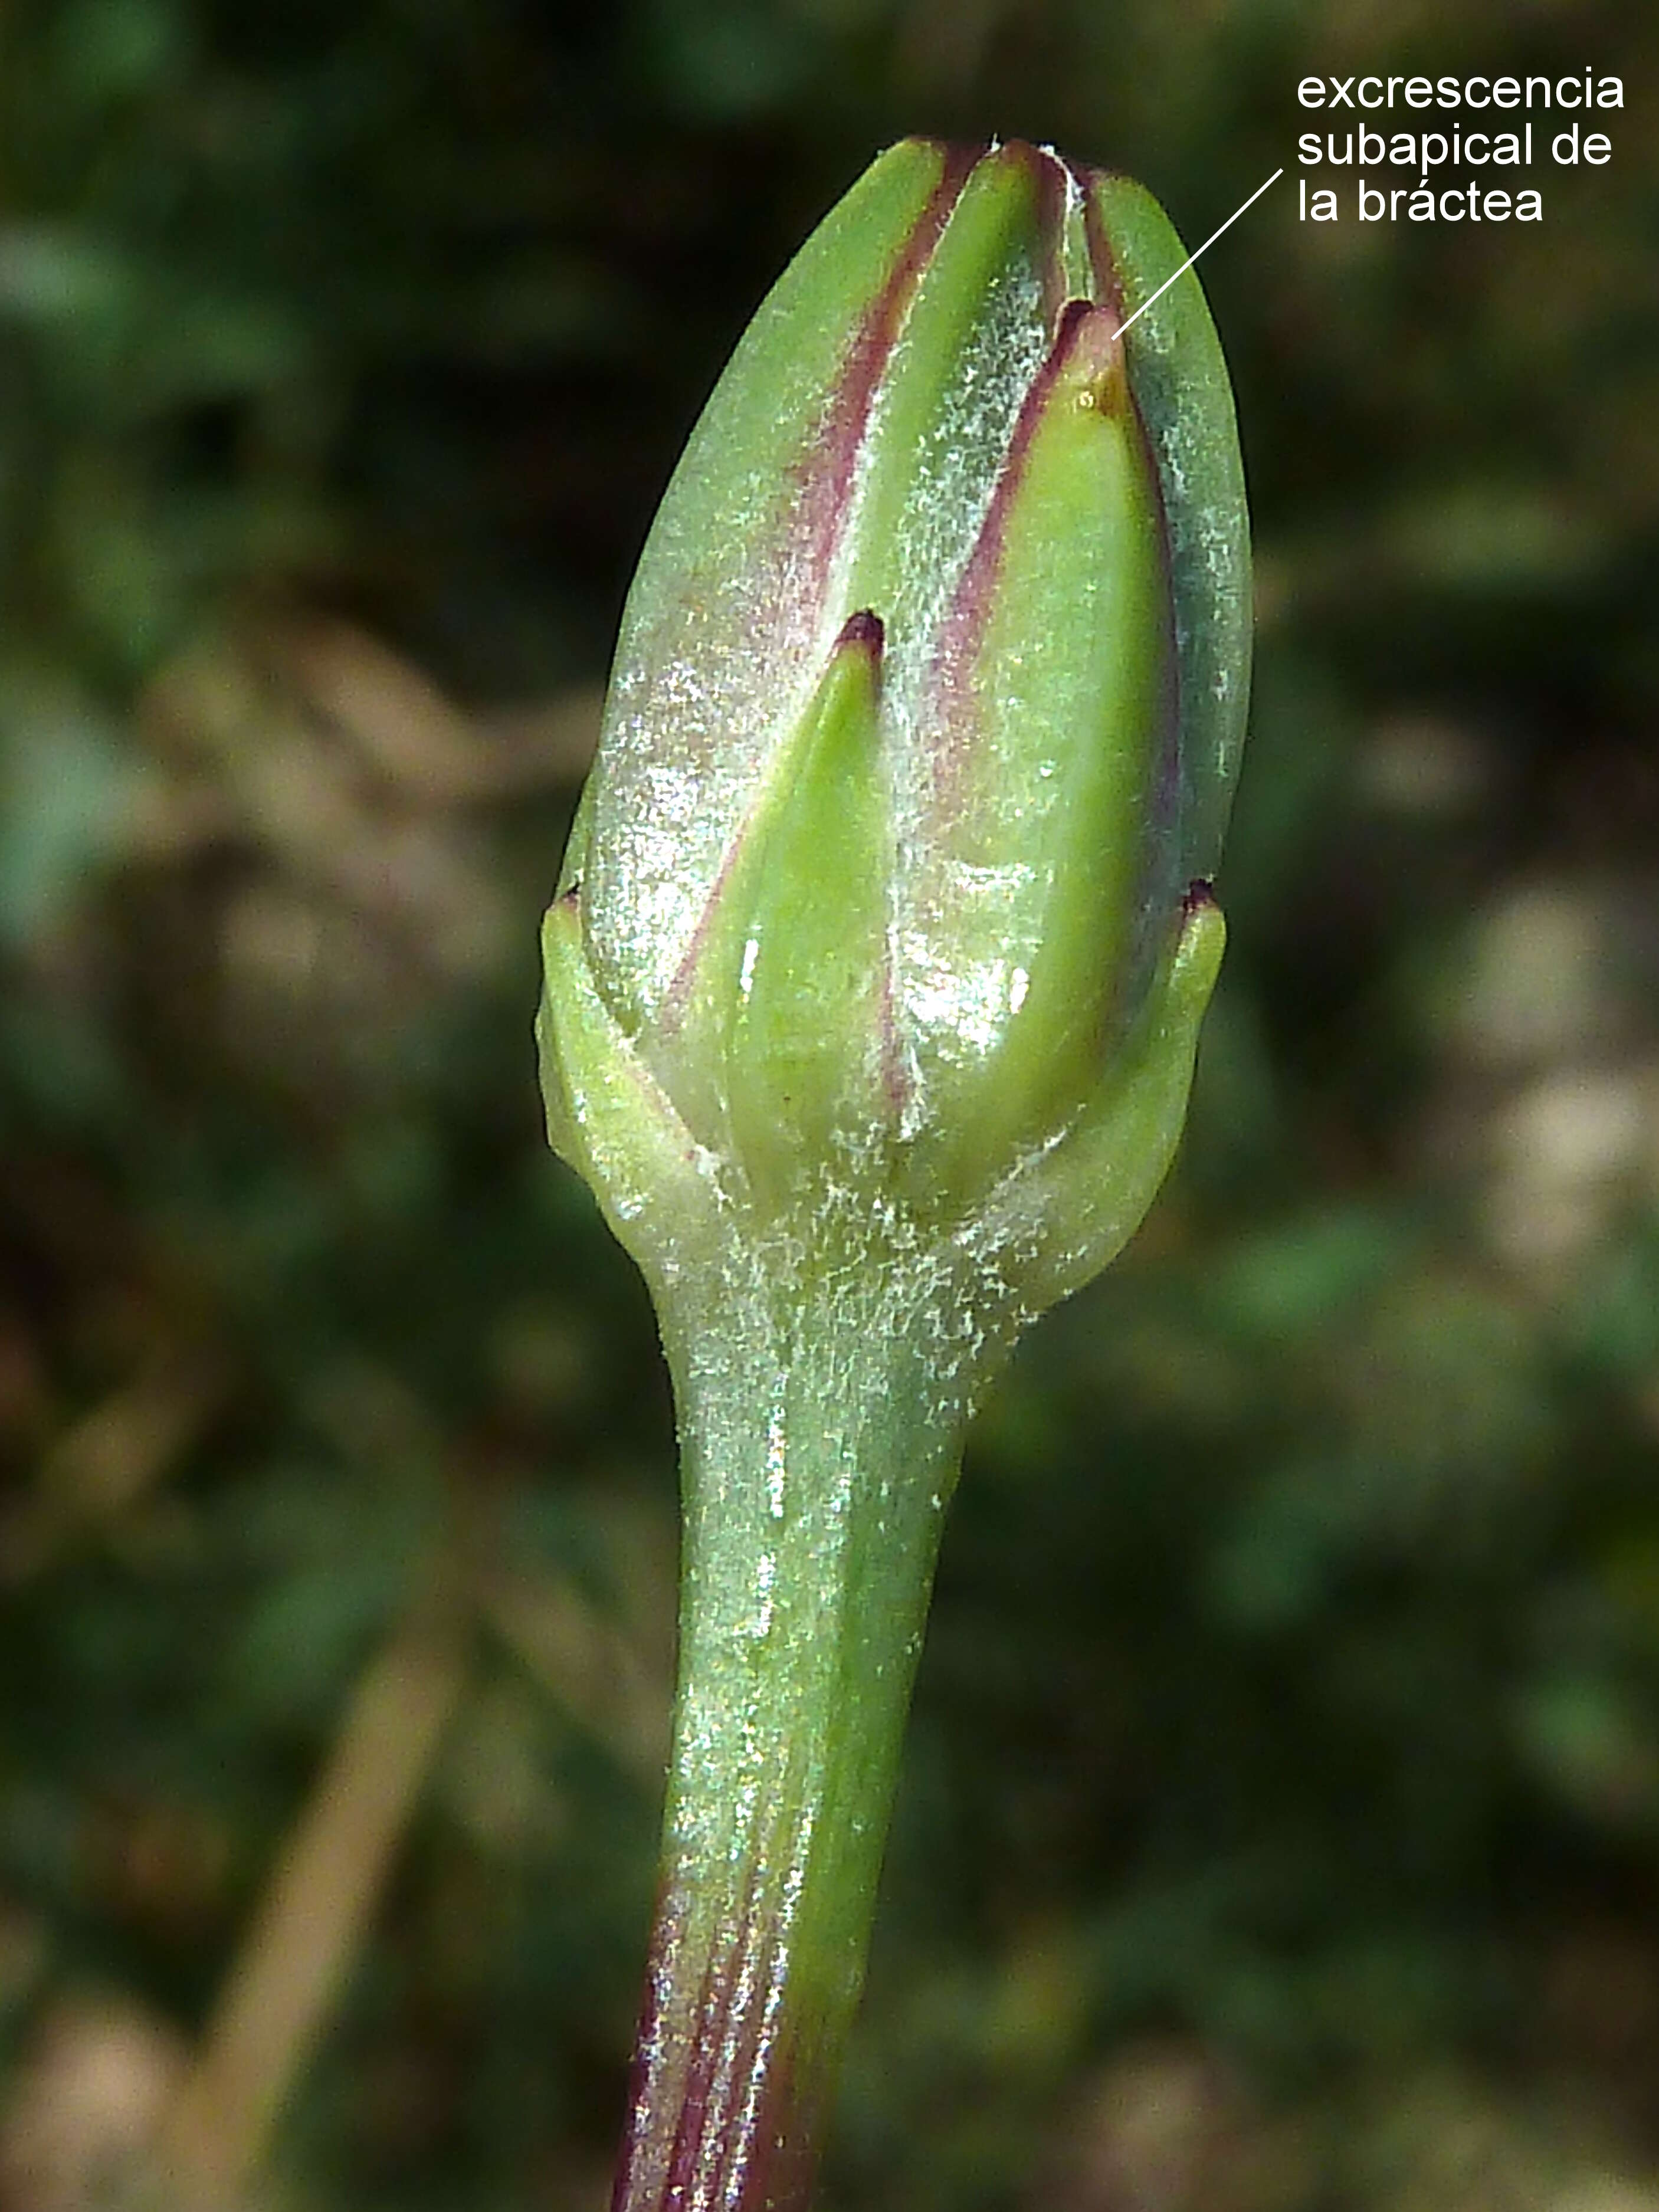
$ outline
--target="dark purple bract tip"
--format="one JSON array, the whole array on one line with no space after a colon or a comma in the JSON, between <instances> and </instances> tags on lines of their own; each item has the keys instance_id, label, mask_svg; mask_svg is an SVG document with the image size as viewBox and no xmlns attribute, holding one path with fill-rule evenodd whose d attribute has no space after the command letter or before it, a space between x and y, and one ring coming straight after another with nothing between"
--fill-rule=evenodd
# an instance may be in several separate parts
<instances>
[{"instance_id":1,"label":"dark purple bract tip","mask_svg":"<svg viewBox=\"0 0 1659 2212\"><path fill-rule=\"evenodd\" d=\"M847 620L837 639L837 650L850 646L861 647L874 657L880 657L884 648L884 626L880 617L872 611L866 609L854 613Z\"/></svg>"},{"instance_id":2,"label":"dark purple bract tip","mask_svg":"<svg viewBox=\"0 0 1659 2212\"><path fill-rule=\"evenodd\" d=\"M1065 353L1075 341L1080 326L1097 310L1097 303L1081 297L1074 297L1066 301L1060 311L1055 331L1054 349L1057 354Z\"/></svg>"},{"instance_id":3,"label":"dark purple bract tip","mask_svg":"<svg viewBox=\"0 0 1659 2212\"><path fill-rule=\"evenodd\" d=\"M1218 902L1212 882L1206 878L1196 878L1190 882L1182 897L1182 916L1189 916L1197 912L1217 906Z\"/></svg>"}]
</instances>

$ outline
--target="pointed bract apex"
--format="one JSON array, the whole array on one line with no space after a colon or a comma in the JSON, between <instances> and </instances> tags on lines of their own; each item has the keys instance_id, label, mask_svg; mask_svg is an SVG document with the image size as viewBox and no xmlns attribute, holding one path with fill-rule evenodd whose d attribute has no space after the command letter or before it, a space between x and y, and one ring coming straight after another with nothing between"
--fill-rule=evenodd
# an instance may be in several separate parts
<instances>
[{"instance_id":1,"label":"pointed bract apex","mask_svg":"<svg viewBox=\"0 0 1659 2212\"><path fill-rule=\"evenodd\" d=\"M848 647L862 648L878 662L884 649L884 627L879 617L866 608L853 614L843 626L836 642L838 649Z\"/></svg>"},{"instance_id":2,"label":"pointed bract apex","mask_svg":"<svg viewBox=\"0 0 1659 2212\"><path fill-rule=\"evenodd\" d=\"M1231 799L1248 687L1249 592L1242 472L1225 370L1194 274L1152 297L1186 257L1159 209L1138 186L1017 140L967 150L912 138L883 155L825 221L763 305L697 426L653 527L629 601L596 763L561 887L580 879L579 945L590 991L740 1216L809 1218L831 1190L924 1239L966 1236L990 1200L1097 1121L1146 1053L1189 1070L1197 1001L1170 946L1200 912ZM1186 1074L1139 1085L1168 1123L1153 1142L1141 1107L1121 1123L1163 1161L1179 1128ZM1179 968L1182 1024L1158 1012Z\"/></svg>"}]
</instances>

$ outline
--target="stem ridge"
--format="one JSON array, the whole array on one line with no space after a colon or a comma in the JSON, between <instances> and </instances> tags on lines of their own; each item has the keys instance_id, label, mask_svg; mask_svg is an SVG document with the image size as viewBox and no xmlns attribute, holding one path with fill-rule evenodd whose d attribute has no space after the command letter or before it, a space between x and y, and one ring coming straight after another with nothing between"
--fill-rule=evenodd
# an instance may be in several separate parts
<instances>
[{"instance_id":1,"label":"stem ridge","mask_svg":"<svg viewBox=\"0 0 1659 2212\"><path fill-rule=\"evenodd\" d=\"M699 1299L696 1358L669 1341L680 1413L687 1529L676 1735L669 1781L664 1875L651 1950L627 2132L612 2212L793 2212L807 2202L819 2128L859 1990L886 1824L945 1504L954 1482L968 1409L957 1372L939 1366L924 1328L929 1304L907 1270L887 1263L858 1272L830 1263L793 1268L787 1299L758 1276L740 1290L724 1278Z\"/></svg>"}]
</instances>

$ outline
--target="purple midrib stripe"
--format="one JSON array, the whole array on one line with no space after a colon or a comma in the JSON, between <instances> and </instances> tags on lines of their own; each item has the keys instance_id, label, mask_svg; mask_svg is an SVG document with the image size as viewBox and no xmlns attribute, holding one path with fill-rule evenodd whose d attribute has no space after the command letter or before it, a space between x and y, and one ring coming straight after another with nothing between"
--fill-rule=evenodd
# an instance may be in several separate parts
<instances>
[{"instance_id":1,"label":"purple midrib stripe","mask_svg":"<svg viewBox=\"0 0 1659 2212\"><path fill-rule=\"evenodd\" d=\"M971 671L1003 558L1008 515L1024 476L1037 423L1074 340L1078 322L1091 306L1106 306L1122 321L1122 295L1116 266L1090 187L1091 172L1060 157L1033 150L1039 179L1040 278L1044 307L1054 333L1047 356L1025 395L981 524L940 632L933 660L931 691L939 714L939 740L933 747L933 775L935 799L943 802L956 781L951 770L965 749L973 712ZM1091 300L1066 300L1061 240L1067 178L1079 196L1095 297Z\"/></svg>"},{"instance_id":2,"label":"purple midrib stripe","mask_svg":"<svg viewBox=\"0 0 1659 2212\"><path fill-rule=\"evenodd\" d=\"M1074 300L1062 309L1058 331L1024 398L977 536L941 629L933 659L930 690L939 718L932 750L935 800L944 800L956 781L951 772L964 753L974 715L972 674L1003 560L1009 514L1022 483L1036 427L1072 349L1079 320L1091 311L1091 302Z\"/></svg>"},{"instance_id":3,"label":"purple midrib stripe","mask_svg":"<svg viewBox=\"0 0 1659 2212\"><path fill-rule=\"evenodd\" d=\"M1114 254L1103 225L1098 204L1091 188L1091 179L1100 173L1068 161L1065 165L1080 196L1083 209L1085 240L1095 283L1097 303L1112 307L1121 325L1124 318L1125 306L1120 276Z\"/></svg>"},{"instance_id":4,"label":"purple midrib stripe","mask_svg":"<svg viewBox=\"0 0 1659 2212\"><path fill-rule=\"evenodd\" d=\"M866 310L846 359L825 420L800 466L808 577L819 599L826 588L836 547L849 519L858 464L880 380L920 279L981 152L976 148L945 148L940 174L880 291Z\"/></svg>"},{"instance_id":5,"label":"purple midrib stripe","mask_svg":"<svg viewBox=\"0 0 1659 2212\"><path fill-rule=\"evenodd\" d=\"M837 552L851 516L859 459L881 380L916 287L982 149L976 147L945 147L941 173L878 293L866 312L848 350L823 422L796 471L800 493L795 531L800 556L789 581L821 611ZM736 828L699 921L663 999L658 1019L671 1029L684 1014L702 945L752 818L752 813Z\"/></svg>"},{"instance_id":6,"label":"purple midrib stripe","mask_svg":"<svg viewBox=\"0 0 1659 2212\"><path fill-rule=\"evenodd\" d=\"M1161 740L1147 834L1152 850L1172 848L1182 802L1181 735L1185 719L1184 673L1172 616L1165 665L1167 672ZM1165 602L1173 611L1173 545L1167 505L1165 474L1141 404L1134 367L1142 334L1132 331L1123 340L1125 373L1131 399L1131 414L1154 497L1162 568L1166 584ZM1089 188L1088 173L1068 164L1082 194L1088 250L1101 298L1113 307L1121 323L1127 310L1120 273L1103 224L1097 201Z\"/></svg>"}]
</instances>

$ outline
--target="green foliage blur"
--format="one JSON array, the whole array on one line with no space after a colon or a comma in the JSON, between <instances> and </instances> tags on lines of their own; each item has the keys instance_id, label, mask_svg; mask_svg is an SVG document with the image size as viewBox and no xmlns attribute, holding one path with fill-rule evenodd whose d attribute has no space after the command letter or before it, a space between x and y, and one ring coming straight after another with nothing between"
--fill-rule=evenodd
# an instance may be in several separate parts
<instances>
[{"instance_id":1,"label":"green foliage blur","mask_svg":"<svg viewBox=\"0 0 1659 2212\"><path fill-rule=\"evenodd\" d=\"M0 2203L7 2212L100 2212L142 2202L304 2212L595 2212L604 2201L649 1908L672 1654L675 1534L672 1419L643 1291L540 1135L530 1042L537 944L629 568L682 436L765 284L877 146L907 131L1021 133L1141 176L1196 242L1293 152L1306 72L1607 70L1626 81L1609 167L1547 173L1541 226L1298 224L1294 168L1203 264L1237 382L1261 557L1258 702L1223 894L1234 934L1182 1164L1132 1253L1033 1336L978 1431L945 1547L863 2019L824 2184L830 2212L1657 2212L1659 2196L1659 20L1645 0L1382 0L1354 10L1285 0L635 0L574 13L543 0L13 0L0 14Z\"/></svg>"}]
</instances>

